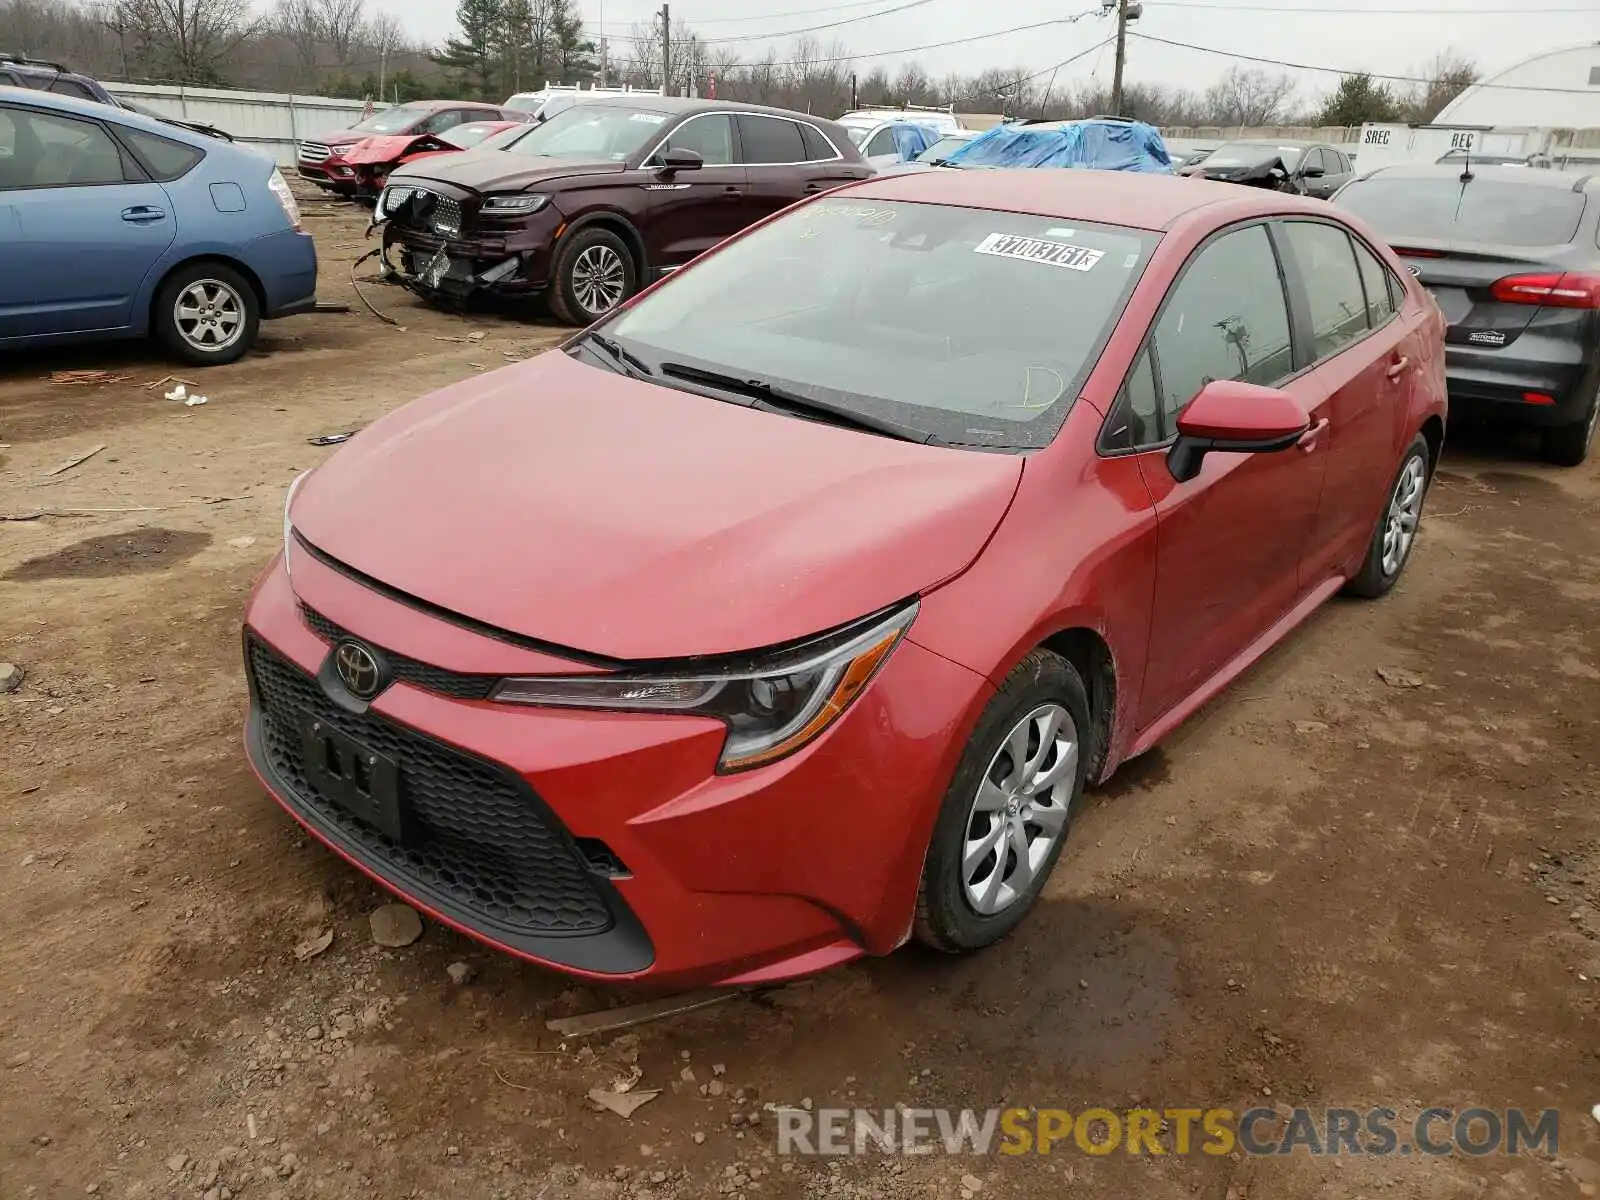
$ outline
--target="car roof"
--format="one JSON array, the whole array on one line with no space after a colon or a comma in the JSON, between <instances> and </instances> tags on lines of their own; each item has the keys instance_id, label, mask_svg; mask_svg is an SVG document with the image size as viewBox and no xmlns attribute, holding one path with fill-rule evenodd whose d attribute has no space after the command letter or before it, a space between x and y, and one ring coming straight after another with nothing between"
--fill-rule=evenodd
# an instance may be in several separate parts
<instances>
[{"instance_id":1,"label":"car roof","mask_svg":"<svg viewBox=\"0 0 1600 1200\"><path fill-rule=\"evenodd\" d=\"M1229 140L1221 144L1236 145L1271 146L1289 148L1306 148L1327 145L1324 143L1292 138L1279 139L1257 138L1239 138Z\"/></svg>"},{"instance_id":2,"label":"car roof","mask_svg":"<svg viewBox=\"0 0 1600 1200\"><path fill-rule=\"evenodd\" d=\"M1365 180L1381 176L1390 179L1433 179L1458 181L1469 164L1474 177L1489 180L1516 182L1528 186L1580 192L1595 190L1600 183L1600 174L1514 166L1479 165L1464 155L1459 160L1446 164L1399 164L1374 169L1360 177Z\"/></svg>"},{"instance_id":3,"label":"car roof","mask_svg":"<svg viewBox=\"0 0 1600 1200\"><path fill-rule=\"evenodd\" d=\"M224 142L202 133L127 108L69 96L58 93L0 84L0 102L13 103L100 121L105 121L150 133L202 150L209 154L230 151L266 158L258 152L231 142Z\"/></svg>"},{"instance_id":4,"label":"car roof","mask_svg":"<svg viewBox=\"0 0 1600 1200\"><path fill-rule=\"evenodd\" d=\"M940 170L874 177L842 190L853 197L948 205L1082 221L1157 232L1169 230L1199 210L1219 205L1229 206L1228 220L1239 220L1276 213L1299 212L1327 215L1332 211L1326 201L1308 200L1271 191L1177 176L1083 169Z\"/></svg>"},{"instance_id":5,"label":"car roof","mask_svg":"<svg viewBox=\"0 0 1600 1200\"><path fill-rule=\"evenodd\" d=\"M670 97L646 93L634 93L618 95L607 95L584 101L585 105L597 105L632 108L676 115L723 111L771 115L803 120L818 125L835 125L833 121L797 111L756 104L698 98Z\"/></svg>"},{"instance_id":6,"label":"car roof","mask_svg":"<svg viewBox=\"0 0 1600 1200\"><path fill-rule=\"evenodd\" d=\"M486 111L499 111L502 106L480 101L458 100L416 100L406 102L393 107L415 109L425 109L432 110L450 108L461 108L480 109Z\"/></svg>"}]
</instances>

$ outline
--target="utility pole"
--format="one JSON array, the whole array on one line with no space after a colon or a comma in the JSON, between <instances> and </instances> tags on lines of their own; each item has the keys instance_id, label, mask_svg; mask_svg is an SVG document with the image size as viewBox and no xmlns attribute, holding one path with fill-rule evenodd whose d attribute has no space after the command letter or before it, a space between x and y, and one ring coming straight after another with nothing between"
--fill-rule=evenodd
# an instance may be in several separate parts
<instances>
[{"instance_id":1,"label":"utility pole","mask_svg":"<svg viewBox=\"0 0 1600 1200\"><path fill-rule=\"evenodd\" d=\"M1112 115L1118 117L1122 116L1123 96L1123 85L1126 56L1126 40L1128 19L1129 0L1117 0L1117 25L1115 59L1111 101Z\"/></svg>"},{"instance_id":2,"label":"utility pole","mask_svg":"<svg viewBox=\"0 0 1600 1200\"><path fill-rule=\"evenodd\" d=\"M662 27L663 85L664 95L673 95L671 80L671 39L670 4L663 3L660 13Z\"/></svg>"}]
</instances>

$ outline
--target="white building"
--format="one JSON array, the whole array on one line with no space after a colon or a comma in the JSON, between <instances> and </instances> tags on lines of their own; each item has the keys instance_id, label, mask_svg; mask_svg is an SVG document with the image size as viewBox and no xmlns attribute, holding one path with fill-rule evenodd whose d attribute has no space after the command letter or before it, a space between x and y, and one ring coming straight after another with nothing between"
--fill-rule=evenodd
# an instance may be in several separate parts
<instances>
[{"instance_id":1,"label":"white building","mask_svg":"<svg viewBox=\"0 0 1600 1200\"><path fill-rule=\"evenodd\" d=\"M1580 129L1600 128L1600 42L1543 53L1489 76L1465 90L1435 118L1434 124Z\"/></svg>"}]
</instances>

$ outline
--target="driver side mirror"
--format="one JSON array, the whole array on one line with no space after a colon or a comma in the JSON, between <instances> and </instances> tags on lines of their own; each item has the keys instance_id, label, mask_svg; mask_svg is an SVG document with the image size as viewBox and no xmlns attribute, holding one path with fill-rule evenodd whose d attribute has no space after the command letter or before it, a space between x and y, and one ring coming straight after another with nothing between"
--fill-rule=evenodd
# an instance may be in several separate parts
<instances>
[{"instance_id":1,"label":"driver side mirror","mask_svg":"<svg viewBox=\"0 0 1600 1200\"><path fill-rule=\"evenodd\" d=\"M1323 166L1306 166L1301 173L1302 177L1312 179L1324 177L1327 173Z\"/></svg>"},{"instance_id":2,"label":"driver side mirror","mask_svg":"<svg viewBox=\"0 0 1600 1200\"><path fill-rule=\"evenodd\" d=\"M1178 436L1167 456L1169 471L1178 483L1188 482L1199 474L1207 452L1266 453L1282 451L1296 444L1310 428L1310 419L1298 403L1284 391L1237 381L1221 380L1207 384L1177 418Z\"/></svg>"},{"instance_id":3,"label":"driver side mirror","mask_svg":"<svg viewBox=\"0 0 1600 1200\"><path fill-rule=\"evenodd\" d=\"M698 153L687 148L675 147L668 149L659 156L659 165L663 173L672 173L682 170L700 170L704 165L704 158Z\"/></svg>"}]
</instances>

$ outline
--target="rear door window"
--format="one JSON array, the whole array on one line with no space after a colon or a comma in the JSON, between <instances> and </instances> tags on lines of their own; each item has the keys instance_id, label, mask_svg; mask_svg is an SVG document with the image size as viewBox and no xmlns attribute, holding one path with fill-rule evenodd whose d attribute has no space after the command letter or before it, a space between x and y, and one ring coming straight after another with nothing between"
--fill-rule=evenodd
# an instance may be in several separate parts
<instances>
[{"instance_id":1,"label":"rear door window","mask_svg":"<svg viewBox=\"0 0 1600 1200\"><path fill-rule=\"evenodd\" d=\"M806 159L813 162L829 161L839 157L839 152L816 127L801 123L800 128Z\"/></svg>"},{"instance_id":2,"label":"rear door window","mask_svg":"<svg viewBox=\"0 0 1600 1200\"><path fill-rule=\"evenodd\" d=\"M1338 204L1360 217L1391 243L1415 239L1526 247L1567 245L1574 239L1584 215L1585 196L1562 187L1479 176L1464 185L1453 173L1429 178L1381 176L1355 182L1339 194Z\"/></svg>"},{"instance_id":3,"label":"rear door window","mask_svg":"<svg viewBox=\"0 0 1600 1200\"><path fill-rule=\"evenodd\" d=\"M770 117L746 114L737 117L743 157L745 164L796 164L808 160L799 125L791 121Z\"/></svg>"},{"instance_id":4,"label":"rear door window","mask_svg":"<svg viewBox=\"0 0 1600 1200\"><path fill-rule=\"evenodd\" d=\"M1358 240L1352 239L1365 293L1368 322L1371 328L1376 329L1386 323L1396 312L1395 292L1396 286L1389 272L1369 250Z\"/></svg>"},{"instance_id":5,"label":"rear door window","mask_svg":"<svg viewBox=\"0 0 1600 1200\"><path fill-rule=\"evenodd\" d=\"M1307 288L1316 359L1320 361L1337 353L1366 334L1369 328L1365 293L1350 237L1342 228L1320 222L1290 221L1283 224L1293 255Z\"/></svg>"},{"instance_id":6,"label":"rear door window","mask_svg":"<svg viewBox=\"0 0 1600 1200\"><path fill-rule=\"evenodd\" d=\"M0 188L11 189L109 185L125 182L123 156L116 142L98 123L56 114L12 109L6 114L12 127L8 132L0 131ZM10 155L3 153L9 145Z\"/></svg>"},{"instance_id":7,"label":"rear door window","mask_svg":"<svg viewBox=\"0 0 1600 1200\"><path fill-rule=\"evenodd\" d=\"M162 182L171 182L184 176L205 158L204 153L196 148L169 138L130 128L122 128L121 133L155 180Z\"/></svg>"}]
</instances>

